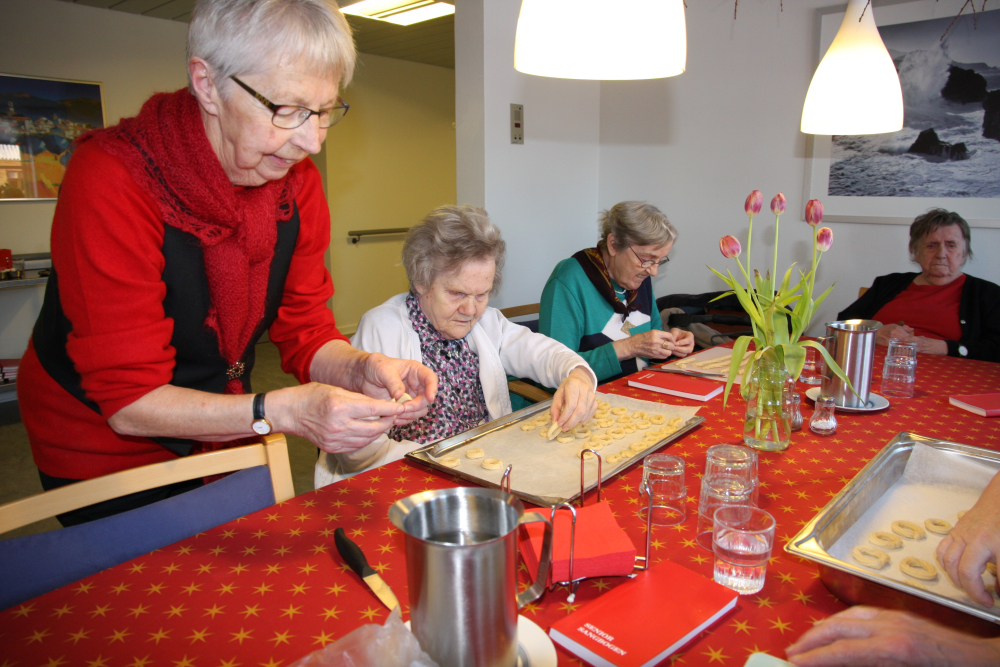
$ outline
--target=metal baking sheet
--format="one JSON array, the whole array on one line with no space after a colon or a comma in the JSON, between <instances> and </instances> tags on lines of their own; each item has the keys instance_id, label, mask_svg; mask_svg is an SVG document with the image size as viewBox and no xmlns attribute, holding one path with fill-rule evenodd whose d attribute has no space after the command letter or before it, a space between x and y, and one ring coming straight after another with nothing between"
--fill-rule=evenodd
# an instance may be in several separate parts
<instances>
[{"instance_id":1,"label":"metal baking sheet","mask_svg":"<svg viewBox=\"0 0 1000 667\"><path fill-rule=\"evenodd\" d=\"M580 464L574 453L583 445L584 440L561 444L542 439L536 430L524 433L514 425L550 409L550 399L527 407L497 420L407 453L406 457L481 486L497 488L503 471L489 471L482 468L479 460L468 460L462 453L466 448L479 447L486 449L486 457L491 458L491 446L502 453L503 468L512 463L512 493L531 503L542 506L551 506L580 498ZM604 482L638 462L647 455L665 448L704 422L705 418L696 415L698 407L685 406L646 401L619 395L598 393L598 400L630 408L664 415L669 423L670 416L679 416L685 420L678 429L638 454L612 465L602 460L601 478ZM606 446L599 454L604 455L617 451L643 438L646 431L640 430ZM597 461L586 461L585 490L589 491L597 486ZM442 466L438 460L446 454L459 457L463 464L457 468ZM564 489L563 493L551 493L547 490L556 487ZM513 426L511 431L501 432Z\"/></svg>"},{"instance_id":2,"label":"metal baking sheet","mask_svg":"<svg viewBox=\"0 0 1000 667\"><path fill-rule=\"evenodd\" d=\"M884 587L933 602L953 610L991 622L1000 624L1000 608L987 609L968 600L963 602L929 590L918 589L893 578L894 571L874 571L837 558L830 553L833 546L895 483L902 475L915 445L922 444L959 459L972 460L1000 469L1000 452L958 443L902 432L893 438L792 540L785 548L788 553L818 563L828 586L832 584L835 594L846 590L852 604L859 601L856 594L865 594L857 580L847 581L845 575L875 583L870 596L889 600L894 596L880 588ZM938 577L948 578L942 570Z\"/></svg>"}]
</instances>

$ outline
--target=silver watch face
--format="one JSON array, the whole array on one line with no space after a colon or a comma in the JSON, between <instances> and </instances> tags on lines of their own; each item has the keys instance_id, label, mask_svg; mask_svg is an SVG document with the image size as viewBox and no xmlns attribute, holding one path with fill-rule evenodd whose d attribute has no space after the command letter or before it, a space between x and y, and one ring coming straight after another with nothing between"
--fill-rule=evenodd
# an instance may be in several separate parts
<instances>
[{"instance_id":1,"label":"silver watch face","mask_svg":"<svg viewBox=\"0 0 1000 667\"><path fill-rule=\"evenodd\" d=\"M259 419L253 421L252 426L253 430L257 433L261 435L265 435L270 434L272 428L270 423L265 419Z\"/></svg>"}]
</instances>

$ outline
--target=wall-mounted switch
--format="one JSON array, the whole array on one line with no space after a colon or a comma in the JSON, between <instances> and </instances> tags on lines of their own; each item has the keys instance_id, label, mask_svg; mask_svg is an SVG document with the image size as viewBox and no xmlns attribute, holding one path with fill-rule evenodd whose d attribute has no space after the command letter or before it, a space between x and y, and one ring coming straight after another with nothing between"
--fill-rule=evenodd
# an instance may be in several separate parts
<instances>
[{"instance_id":1,"label":"wall-mounted switch","mask_svg":"<svg viewBox=\"0 0 1000 667\"><path fill-rule=\"evenodd\" d=\"M510 104L510 131L512 144L524 144L524 132L523 105L517 104Z\"/></svg>"}]
</instances>

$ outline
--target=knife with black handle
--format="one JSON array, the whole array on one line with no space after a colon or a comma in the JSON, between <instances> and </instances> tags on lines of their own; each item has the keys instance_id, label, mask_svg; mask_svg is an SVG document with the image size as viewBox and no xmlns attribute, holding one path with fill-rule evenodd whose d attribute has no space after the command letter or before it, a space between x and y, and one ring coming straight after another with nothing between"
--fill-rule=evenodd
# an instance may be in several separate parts
<instances>
[{"instance_id":1,"label":"knife with black handle","mask_svg":"<svg viewBox=\"0 0 1000 667\"><path fill-rule=\"evenodd\" d=\"M334 533L334 539L337 550L344 561L364 582L380 600L384 604L391 610L395 609L399 604L397 599L389 587L382 579L378 573L369 566L365 557L359 546L347 537L343 528L337 528Z\"/></svg>"}]
</instances>

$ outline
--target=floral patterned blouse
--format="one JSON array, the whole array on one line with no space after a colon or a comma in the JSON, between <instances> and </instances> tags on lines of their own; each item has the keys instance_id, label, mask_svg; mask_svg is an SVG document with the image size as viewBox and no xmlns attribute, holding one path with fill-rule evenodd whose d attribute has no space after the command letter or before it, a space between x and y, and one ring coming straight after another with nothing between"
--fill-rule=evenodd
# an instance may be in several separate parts
<instances>
[{"instance_id":1,"label":"floral patterned blouse","mask_svg":"<svg viewBox=\"0 0 1000 667\"><path fill-rule=\"evenodd\" d=\"M422 362L438 375L438 394L425 416L406 425L391 428L387 437L397 441L408 440L420 443L426 443L449 437L474 427L489 419L489 415L479 375L479 357L471 349L466 339L449 340L445 338L434 328L421 310L417 297L412 293L407 296L406 305L410 321L420 340Z\"/></svg>"}]
</instances>

